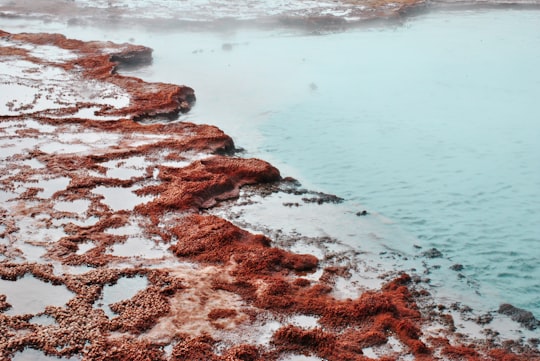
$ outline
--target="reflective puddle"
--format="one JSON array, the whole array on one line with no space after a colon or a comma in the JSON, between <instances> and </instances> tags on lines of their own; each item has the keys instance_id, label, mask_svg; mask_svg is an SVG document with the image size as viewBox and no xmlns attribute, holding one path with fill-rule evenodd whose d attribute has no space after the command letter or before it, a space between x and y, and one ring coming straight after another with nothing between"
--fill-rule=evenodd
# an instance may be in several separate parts
<instances>
[{"instance_id":1,"label":"reflective puddle","mask_svg":"<svg viewBox=\"0 0 540 361\"><path fill-rule=\"evenodd\" d=\"M64 286L56 286L42 281L30 275L26 275L17 281L0 280L0 294L5 294L7 297L7 302L13 306L4 313L10 315L33 314L43 312L46 306L63 306L75 295Z\"/></svg>"},{"instance_id":2,"label":"reflective puddle","mask_svg":"<svg viewBox=\"0 0 540 361\"><path fill-rule=\"evenodd\" d=\"M139 292L148 287L148 278L141 276L131 278L123 277L118 280L116 284L104 286L101 300L97 300L94 306L103 309L105 313L110 319L117 315L110 309L109 305L120 301L129 299L136 295Z\"/></svg>"}]
</instances>

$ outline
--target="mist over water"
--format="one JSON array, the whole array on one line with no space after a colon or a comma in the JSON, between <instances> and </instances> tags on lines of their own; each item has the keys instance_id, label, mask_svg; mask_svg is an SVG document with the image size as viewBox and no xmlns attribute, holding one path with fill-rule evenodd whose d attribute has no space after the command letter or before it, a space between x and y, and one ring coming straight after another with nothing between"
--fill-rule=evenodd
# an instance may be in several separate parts
<instances>
[{"instance_id":1,"label":"mist over water","mask_svg":"<svg viewBox=\"0 0 540 361\"><path fill-rule=\"evenodd\" d=\"M281 29L263 31L238 29L225 32L155 31L133 28L101 29L53 24L13 24L3 28L8 31L54 31L85 40L107 40L142 44L154 48L154 63L148 67L121 71L148 80L190 85L196 90L197 104L182 120L216 125L232 136L238 146L246 148L246 156L258 156L275 164L284 174L298 178L305 186L344 197L351 209L368 209L375 223L383 219L399 234L388 247L419 253L433 247L443 252L442 267L431 272L432 285L455 300L477 298L477 302L492 310L505 301L527 309L540 318L540 153L540 110L538 103L540 90L540 10L505 10L436 12L408 19L404 23L362 28L324 35ZM448 268L453 264L463 264L462 276ZM411 267L423 261L411 260Z\"/></svg>"}]
</instances>

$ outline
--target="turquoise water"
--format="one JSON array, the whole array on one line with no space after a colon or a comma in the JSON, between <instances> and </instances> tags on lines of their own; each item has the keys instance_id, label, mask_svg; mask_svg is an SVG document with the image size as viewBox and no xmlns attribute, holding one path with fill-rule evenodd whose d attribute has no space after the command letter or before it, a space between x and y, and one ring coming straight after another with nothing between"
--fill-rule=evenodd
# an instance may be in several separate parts
<instances>
[{"instance_id":1,"label":"turquoise water","mask_svg":"<svg viewBox=\"0 0 540 361\"><path fill-rule=\"evenodd\" d=\"M448 14L434 14L411 20L402 27L353 32L302 40L314 43L309 52L302 52L315 83L309 97L291 101L272 113L260 128L263 134L264 149L300 171L302 176L318 187L362 205L391 219L417 239L415 243L425 248L436 247L445 257L464 266L462 273L473 290L490 299L485 303L509 302L540 314L540 97L540 12L491 11ZM439 278L456 277L454 272L442 268Z\"/></svg>"},{"instance_id":2,"label":"turquoise water","mask_svg":"<svg viewBox=\"0 0 540 361\"><path fill-rule=\"evenodd\" d=\"M271 161L286 175L294 176L307 186L342 196L352 209L368 209L376 223L382 218L393 221L386 227L400 229L390 246L416 255L434 246L443 253L445 264L429 276L439 288L451 288L455 299L468 299L467 293L478 295L481 303L492 310L505 301L529 310L540 318L540 69L540 10L504 10L436 12L381 26L369 26L331 34L315 34L289 30L262 31L239 29L221 33L176 31L161 32L144 29L101 29L50 24L9 23L3 26L7 31L55 31L86 40L104 39L119 42L129 41L154 47L154 64L148 68L121 70L148 80L187 84L196 90L197 104L184 119L195 122L215 124L234 137L238 146L246 148L248 156L256 156ZM455 263L464 265L462 281L447 266Z\"/></svg>"}]
</instances>

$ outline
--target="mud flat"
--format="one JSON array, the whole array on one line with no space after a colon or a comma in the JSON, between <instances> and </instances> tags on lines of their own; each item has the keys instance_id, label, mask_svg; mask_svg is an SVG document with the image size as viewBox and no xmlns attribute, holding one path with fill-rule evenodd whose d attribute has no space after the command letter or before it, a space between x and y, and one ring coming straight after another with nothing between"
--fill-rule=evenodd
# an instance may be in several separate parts
<instances>
[{"instance_id":1,"label":"mud flat","mask_svg":"<svg viewBox=\"0 0 540 361\"><path fill-rule=\"evenodd\" d=\"M194 90L186 86L148 82L116 73L119 64L144 64L151 61L151 48L106 42L83 42L52 34L13 34L2 32L0 36L0 90L0 142L2 167L0 173L0 359L6 359L138 360L329 360L409 359L526 360L540 359L538 340L526 332L529 327L533 333L538 321L510 305L501 311L523 325L516 334L507 335L489 327L494 315L468 319L479 329L478 336L458 332L457 317L467 318L471 311L457 304L450 310L436 303L417 276L397 270L383 273L375 261L352 245L314 230L295 228L294 217L320 217L321 221L339 205L340 198L307 190L263 160L244 158L237 153L232 139L216 127L176 121L195 102ZM274 221L257 221L248 215L263 215L266 209L277 215Z\"/></svg>"}]
</instances>

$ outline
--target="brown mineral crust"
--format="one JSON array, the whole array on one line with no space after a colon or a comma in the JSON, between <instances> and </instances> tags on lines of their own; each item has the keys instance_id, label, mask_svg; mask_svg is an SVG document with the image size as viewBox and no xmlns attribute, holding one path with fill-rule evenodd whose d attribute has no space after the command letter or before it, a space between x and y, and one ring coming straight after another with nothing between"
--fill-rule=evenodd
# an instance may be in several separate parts
<instances>
[{"instance_id":1,"label":"brown mineral crust","mask_svg":"<svg viewBox=\"0 0 540 361\"><path fill-rule=\"evenodd\" d=\"M0 278L7 280L14 281L22 277L28 273L33 275L37 278L47 282L50 282L55 285L62 284L62 277L53 275L53 269L51 265L31 263L12 263L6 262L4 263L0 263Z\"/></svg>"},{"instance_id":2,"label":"brown mineral crust","mask_svg":"<svg viewBox=\"0 0 540 361\"><path fill-rule=\"evenodd\" d=\"M217 283L216 287L223 288L241 295L248 301L258 307L280 313L316 315L320 316L319 323L327 328L323 338L325 345L332 340L338 340L337 333L350 329L358 329L362 332L354 334L354 344L363 344L367 346L372 346L386 342L389 333L394 333L410 350L419 359L430 353L428 347L420 340L421 332L418 325L420 321L420 314L406 286L395 286L403 282L404 276L389 284L384 290L377 292L366 292L357 299L353 300L335 300L329 293L331 289L320 284L310 287L300 288L288 279L277 275L268 276L258 273L252 273L250 277L245 274L235 276L238 282L227 285ZM311 351L322 357L330 357L317 346ZM288 333L278 335L280 346L284 343L283 339ZM309 335L308 339L313 336L320 336L319 332ZM339 346L334 344L328 347L333 350ZM260 280L264 286L257 285L256 279Z\"/></svg>"},{"instance_id":3,"label":"brown mineral crust","mask_svg":"<svg viewBox=\"0 0 540 361\"><path fill-rule=\"evenodd\" d=\"M350 271L347 267L340 267L332 266L330 267L326 267L323 271L323 273L319 279L320 282L328 284L334 284L337 277L349 278L351 276Z\"/></svg>"},{"instance_id":4,"label":"brown mineral crust","mask_svg":"<svg viewBox=\"0 0 540 361\"><path fill-rule=\"evenodd\" d=\"M145 47L128 44L117 45L111 42L85 42L68 38L59 34L34 33L10 34L4 31L0 35L10 40L39 45L52 45L63 49L75 51L79 56L74 60L68 60L59 64L36 58L18 48L2 47L2 55L18 55L29 61L40 64L58 66L70 71L77 69L83 69L82 73L85 77L98 80L119 86L129 94L131 99L129 106L121 109L101 105L97 115L113 115L130 118L135 120L163 115L171 118L182 112L188 112L195 99L193 88L162 83L154 83L150 84L137 78L123 76L115 73L118 62L125 61L132 63L139 59L143 62L150 58L151 49Z\"/></svg>"},{"instance_id":5,"label":"brown mineral crust","mask_svg":"<svg viewBox=\"0 0 540 361\"><path fill-rule=\"evenodd\" d=\"M8 352L22 351L26 346L42 350L47 354L59 356L68 355L82 351L88 341L102 338L107 332L107 317L101 312L94 310L85 300L74 298L66 308L54 307L48 307L43 315L52 316L57 323L49 326L32 324L28 322L32 315L18 316L8 316L0 315L0 328L7 327L6 332L1 332L2 335L8 335L7 339L0 338L1 346L0 355L6 356L1 359L7 359ZM23 332L13 332L9 330L20 330Z\"/></svg>"},{"instance_id":6,"label":"brown mineral crust","mask_svg":"<svg viewBox=\"0 0 540 361\"><path fill-rule=\"evenodd\" d=\"M446 339L442 339L441 345L441 354L445 356L448 360L459 360L463 359L472 360L476 360L479 358L479 354L475 349L474 345L469 346L465 345L454 346L450 344L450 342Z\"/></svg>"},{"instance_id":7,"label":"brown mineral crust","mask_svg":"<svg viewBox=\"0 0 540 361\"><path fill-rule=\"evenodd\" d=\"M214 344L217 342L209 335L206 334L195 338L188 338L178 343L173 349L171 360L174 361L193 360L220 361L220 359L214 352Z\"/></svg>"},{"instance_id":8,"label":"brown mineral crust","mask_svg":"<svg viewBox=\"0 0 540 361\"><path fill-rule=\"evenodd\" d=\"M222 358L225 361L252 361L263 360L261 353L258 347L251 345L247 345L243 344L241 345L235 346L226 351L226 352Z\"/></svg>"},{"instance_id":9,"label":"brown mineral crust","mask_svg":"<svg viewBox=\"0 0 540 361\"><path fill-rule=\"evenodd\" d=\"M111 329L116 331L127 332L134 334L139 334L147 330L153 326L158 318L167 314L170 310L170 305L168 299L162 294L160 289L154 286L139 292L131 299L121 301L110 306L111 310L120 315L112 320Z\"/></svg>"},{"instance_id":10,"label":"brown mineral crust","mask_svg":"<svg viewBox=\"0 0 540 361\"><path fill-rule=\"evenodd\" d=\"M107 248L114 244L126 242L127 236L115 235L105 232L109 228L116 228L124 225L128 222L129 212L123 211L113 213L109 212L98 212L100 219L95 225L89 226L79 226L72 223L68 223L63 227L67 235L55 242L54 247L49 248L46 254L51 259L58 260L67 265L88 265L97 267L104 266L113 261L122 258L110 254L106 254ZM90 241L94 243L94 247L83 254L75 254L79 249L79 245Z\"/></svg>"},{"instance_id":11,"label":"brown mineral crust","mask_svg":"<svg viewBox=\"0 0 540 361\"><path fill-rule=\"evenodd\" d=\"M410 279L408 275L403 275L386 285L378 292L366 292L355 300L335 301L331 302L325 301L330 304L324 309L319 322L324 325L340 328L355 326L362 327L369 325L371 331L377 331L382 333L393 332L405 345L409 346L412 353L419 357L430 352L427 346L419 339L421 335L419 324L421 316L409 290L403 283Z\"/></svg>"},{"instance_id":12,"label":"brown mineral crust","mask_svg":"<svg viewBox=\"0 0 540 361\"><path fill-rule=\"evenodd\" d=\"M3 312L8 309L12 307L7 301L7 299L6 295L0 294L0 312Z\"/></svg>"},{"instance_id":13,"label":"brown mineral crust","mask_svg":"<svg viewBox=\"0 0 540 361\"><path fill-rule=\"evenodd\" d=\"M316 257L309 255L298 255L276 248L270 247L270 240L263 235L254 235L233 225L233 224L218 217L193 214L187 216L176 226L171 228L171 232L178 238L178 242L171 246L171 250L179 257L183 257L199 261L220 264L225 264L232 262L236 265L236 269L233 273L237 278L256 279L257 276L270 275L288 270L300 272L311 271L317 267L318 261Z\"/></svg>"},{"instance_id":14,"label":"brown mineral crust","mask_svg":"<svg viewBox=\"0 0 540 361\"><path fill-rule=\"evenodd\" d=\"M509 361L539 361L540 357L537 351L524 352L523 354L517 354L507 350L499 348L488 351L488 360ZM471 361L482 360L484 359L481 357L474 359L470 359Z\"/></svg>"},{"instance_id":15,"label":"brown mineral crust","mask_svg":"<svg viewBox=\"0 0 540 361\"><path fill-rule=\"evenodd\" d=\"M330 361L358 361L371 360L363 355L362 348L386 343L386 338L382 335L375 335L371 333L364 334L356 331L339 334L328 332L320 328L311 329L307 330L296 326L288 325L277 330L273 335L272 342L280 353L287 352L293 352L301 354L310 353ZM378 360L393 360L396 358L390 357L383 357Z\"/></svg>"},{"instance_id":16,"label":"brown mineral crust","mask_svg":"<svg viewBox=\"0 0 540 361\"><path fill-rule=\"evenodd\" d=\"M253 235L223 220L213 216L191 215L185 217L182 222L170 230L179 240L171 248L176 255L203 262L226 264L234 261L235 267L231 274L236 278L232 284L217 283L216 287L237 293L257 307L278 312L319 315L321 324L331 329L342 330L352 327L368 328L369 335L364 336L364 343L374 335L388 335L388 331L393 332L414 354L419 356L428 353L428 348L419 340L421 333L418 325L420 314L406 285L410 281L410 277L404 275L387 284L380 292L366 292L355 300L336 300L328 295L331 289L320 284L310 287L302 287L292 281L283 271L309 271L316 268L318 262L313 256L295 255L270 247L270 241L262 236ZM327 340L336 340L335 335L329 333ZM376 343L381 343L380 338L375 337ZM323 357L327 357L316 350L315 352Z\"/></svg>"},{"instance_id":17,"label":"brown mineral crust","mask_svg":"<svg viewBox=\"0 0 540 361\"><path fill-rule=\"evenodd\" d=\"M13 342L20 333L18 331L25 328L27 324L28 326L27 318L21 317L13 317L7 316L0 312L0 345L3 347L0 347L0 360L9 360L11 352L17 351L17 343Z\"/></svg>"},{"instance_id":18,"label":"brown mineral crust","mask_svg":"<svg viewBox=\"0 0 540 361\"><path fill-rule=\"evenodd\" d=\"M108 339L101 339L96 342L93 342L85 351L83 355L83 361L122 361L126 360L133 361L162 361L166 360L164 353L160 345L156 345L143 340L137 340L130 337L122 337L124 338Z\"/></svg>"},{"instance_id":19,"label":"brown mineral crust","mask_svg":"<svg viewBox=\"0 0 540 361\"><path fill-rule=\"evenodd\" d=\"M53 317L57 324L50 326L42 326L36 325L33 332L18 341L23 345L28 346L43 350L45 353L60 356L67 356L79 353L84 349L88 341L93 341L101 339L108 333L109 323L107 318L101 310L94 309L83 299L73 299L66 308L52 307L47 307L46 314Z\"/></svg>"},{"instance_id":20,"label":"brown mineral crust","mask_svg":"<svg viewBox=\"0 0 540 361\"><path fill-rule=\"evenodd\" d=\"M432 346L439 349L442 356L445 360L458 361L458 360L477 361L493 361L497 360L502 361L515 361L536 360L540 360L537 351L525 350L518 353L513 352L500 348L495 347L493 348L475 344L451 344L449 340L443 337L439 337L431 340Z\"/></svg>"},{"instance_id":21,"label":"brown mineral crust","mask_svg":"<svg viewBox=\"0 0 540 361\"><path fill-rule=\"evenodd\" d=\"M208 315L209 320L215 320L223 318L228 318L236 316L238 313L236 310L232 309L228 309L218 308L220 309L215 309L211 311ZM0 301L1 303L1 298Z\"/></svg>"},{"instance_id":22,"label":"brown mineral crust","mask_svg":"<svg viewBox=\"0 0 540 361\"><path fill-rule=\"evenodd\" d=\"M337 340L335 335L325 332L319 328L309 330L305 330L296 326L288 325L276 331L273 336L273 343L284 351L288 351L305 352L306 350L310 350L323 357L327 358L331 352L330 350L335 347Z\"/></svg>"},{"instance_id":23,"label":"brown mineral crust","mask_svg":"<svg viewBox=\"0 0 540 361\"><path fill-rule=\"evenodd\" d=\"M159 179L163 182L159 185L146 187L138 191L139 195L151 194L158 195L154 200L146 204L138 206L136 210L145 215L149 215L154 218L169 210L183 210L207 208L213 205L218 201L238 196L239 188L243 185L278 181L280 177L279 171L268 163L257 159L232 158L223 156L215 156L204 160L196 161L184 168L159 167Z\"/></svg>"},{"instance_id":24,"label":"brown mineral crust","mask_svg":"<svg viewBox=\"0 0 540 361\"><path fill-rule=\"evenodd\" d=\"M115 243L121 243L120 239L124 239L127 237L116 236L104 234L96 234L91 236L91 238L80 238L76 237L71 239L68 237L64 238L56 243L55 246L48 250L46 255L52 259L58 260L67 265L84 265L96 267L101 267L121 258L110 254L106 254L107 247ZM86 241L92 241L97 243L94 247L83 254L79 255L75 253L79 248L78 244Z\"/></svg>"}]
</instances>

